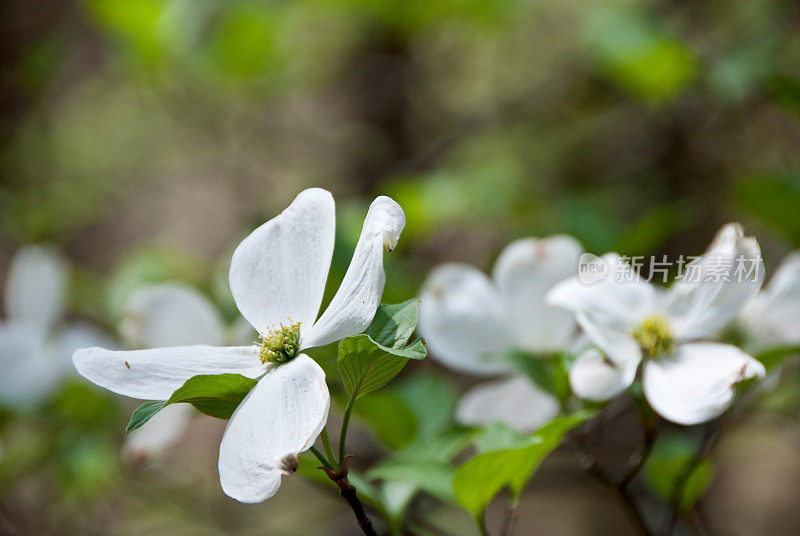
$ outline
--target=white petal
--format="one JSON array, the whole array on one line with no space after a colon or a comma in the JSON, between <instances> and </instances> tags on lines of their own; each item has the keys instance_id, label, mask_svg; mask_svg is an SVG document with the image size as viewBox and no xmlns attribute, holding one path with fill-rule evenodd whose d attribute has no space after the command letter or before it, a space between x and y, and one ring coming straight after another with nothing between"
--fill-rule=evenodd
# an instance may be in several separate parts
<instances>
[{"instance_id":1,"label":"white petal","mask_svg":"<svg viewBox=\"0 0 800 536\"><path fill-rule=\"evenodd\" d=\"M519 431L524 432L535 430L560 413L559 402L551 395L522 376L485 383L470 390L460 399L456 412L456 420L464 425L481 426L500 422L508 425Z\"/></svg>"},{"instance_id":2,"label":"white petal","mask_svg":"<svg viewBox=\"0 0 800 536\"><path fill-rule=\"evenodd\" d=\"M214 347L199 345L128 351L114 351L96 347L77 350L73 356L73 363L80 374L97 385L117 393L134 398L154 400L165 400L188 379L196 375L207 374L238 373L254 379L265 371L256 354L257 348L252 346L232 347Z\"/></svg>"},{"instance_id":3,"label":"white petal","mask_svg":"<svg viewBox=\"0 0 800 536\"><path fill-rule=\"evenodd\" d=\"M131 347L165 347L198 344L221 346L224 342L222 321L210 301L197 291L186 285L173 283L141 287L131 295L125 306L125 317L119 329Z\"/></svg>"},{"instance_id":4,"label":"white petal","mask_svg":"<svg viewBox=\"0 0 800 536\"><path fill-rule=\"evenodd\" d=\"M238 245L232 257L229 278L231 291L237 306L244 317L262 334L281 323L292 321L301 323L301 330L310 328L317 316L322 299L332 256L335 234L335 204L330 193L317 187L301 192L286 210L254 231Z\"/></svg>"},{"instance_id":5,"label":"white petal","mask_svg":"<svg viewBox=\"0 0 800 536\"><path fill-rule=\"evenodd\" d=\"M509 318L519 346L533 352L546 352L563 350L576 330L574 318L569 312L545 304L544 299L546 293L557 283L577 274L579 258L583 250L574 238L564 235L559 235L541 240L532 238L517 240L506 247L500 255L495 265L493 276L505 300Z\"/></svg>"},{"instance_id":6,"label":"white petal","mask_svg":"<svg viewBox=\"0 0 800 536\"><path fill-rule=\"evenodd\" d=\"M310 448L326 423L330 400L323 370L308 356L301 354L294 359L271 370L248 395L234 413L227 427L220 446L219 467L221 485L226 494L239 501L249 503L261 502L271 497L279 489L281 475L293 473L298 454Z\"/></svg>"},{"instance_id":7,"label":"white petal","mask_svg":"<svg viewBox=\"0 0 800 536\"><path fill-rule=\"evenodd\" d=\"M34 325L45 331L51 328L62 315L64 294L67 274L66 264L60 255L52 248L45 246L25 246L16 253L12 260L6 284L5 306L8 317L14 321Z\"/></svg>"},{"instance_id":8,"label":"white petal","mask_svg":"<svg viewBox=\"0 0 800 536\"><path fill-rule=\"evenodd\" d=\"M360 333L369 326L380 302L385 282L385 275L383 267L383 251L385 247L389 252L394 248L405 225L405 216L400 206L389 197L381 196L374 200L369 209L351 262L340 286L328 307L310 331L302 334L301 343L302 348L322 346L349 336Z\"/></svg>"},{"instance_id":9,"label":"white petal","mask_svg":"<svg viewBox=\"0 0 800 536\"><path fill-rule=\"evenodd\" d=\"M644 393L653 409L666 419L679 424L692 425L708 421L721 415L730 406L735 394L734 386L740 381L766 375L762 364L736 347L729 345L704 342L681 344L674 355L649 360L644 364L643 383Z\"/></svg>"},{"instance_id":10,"label":"white petal","mask_svg":"<svg viewBox=\"0 0 800 536\"><path fill-rule=\"evenodd\" d=\"M598 349L590 349L581 353L576 359L569 371L570 386L575 395L581 398L593 401L604 401L614 398L630 386L635 378L637 367L637 362L622 363L618 365L607 359Z\"/></svg>"},{"instance_id":11,"label":"white petal","mask_svg":"<svg viewBox=\"0 0 800 536\"><path fill-rule=\"evenodd\" d=\"M54 366L52 353L46 351L45 346L44 333L35 326L16 322L0 323L0 394L0 400L11 405L26 405L37 401L46 395L54 386L61 377L61 371Z\"/></svg>"},{"instance_id":12,"label":"white petal","mask_svg":"<svg viewBox=\"0 0 800 536\"><path fill-rule=\"evenodd\" d=\"M420 296L418 331L426 342L433 358L456 370L476 374L494 374L510 370L509 364L498 355L513 348L513 341L507 324L503 302L498 290L486 276L475 268L461 264L445 264L434 269L423 285Z\"/></svg>"},{"instance_id":13,"label":"white petal","mask_svg":"<svg viewBox=\"0 0 800 536\"><path fill-rule=\"evenodd\" d=\"M185 432L194 410L189 404L173 404L165 407L140 428L127 435L123 447L123 456L135 461L150 459L162 454L179 441Z\"/></svg>"},{"instance_id":14,"label":"white petal","mask_svg":"<svg viewBox=\"0 0 800 536\"><path fill-rule=\"evenodd\" d=\"M642 280L625 261L615 254L607 254L589 264L602 268L603 278L589 284L582 282L577 276L557 284L546 296L546 302L573 312L579 324L589 338L602 349L611 360L618 364L637 364L641 358L639 346L631 335L641 321L657 312L657 293L653 286Z\"/></svg>"},{"instance_id":15,"label":"white petal","mask_svg":"<svg viewBox=\"0 0 800 536\"><path fill-rule=\"evenodd\" d=\"M755 297L743 310L740 317L748 336L759 349L800 343L800 252L794 252L786 257L772 277L766 288Z\"/></svg>"},{"instance_id":16,"label":"white petal","mask_svg":"<svg viewBox=\"0 0 800 536\"><path fill-rule=\"evenodd\" d=\"M686 339L706 337L715 333L736 316L757 293L763 281L764 271L760 248L756 240L751 237L745 237L741 226L737 224L728 224L721 229L705 254L685 267L684 275L672 285L666 297L667 301L666 310L672 321L677 336Z\"/></svg>"}]
</instances>

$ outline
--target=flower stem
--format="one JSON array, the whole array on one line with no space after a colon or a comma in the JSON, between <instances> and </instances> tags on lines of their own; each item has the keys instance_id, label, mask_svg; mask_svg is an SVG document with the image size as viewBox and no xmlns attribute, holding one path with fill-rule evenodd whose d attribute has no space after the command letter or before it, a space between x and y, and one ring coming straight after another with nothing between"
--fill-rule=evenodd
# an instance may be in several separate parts
<instances>
[{"instance_id":1,"label":"flower stem","mask_svg":"<svg viewBox=\"0 0 800 536\"><path fill-rule=\"evenodd\" d=\"M325 426L322 431L320 436L322 439L325 452L327 458L332 461L336 461L336 458L334 457L333 450L329 434ZM339 459L339 464L341 461Z\"/></svg>"},{"instance_id":2,"label":"flower stem","mask_svg":"<svg viewBox=\"0 0 800 536\"><path fill-rule=\"evenodd\" d=\"M316 456L319 461L326 469L333 470L333 466L328 460L317 448L312 445L309 450Z\"/></svg>"},{"instance_id":3,"label":"flower stem","mask_svg":"<svg viewBox=\"0 0 800 536\"><path fill-rule=\"evenodd\" d=\"M501 536L511 536L513 532L519 505L519 498L513 498L510 502L504 512L502 523L499 534Z\"/></svg>"},{"instance_id":4,"label":"flower stem","mask_svg":"<svg viewBox=\"0 0 800 536\"><path fill-rule=\"evenodd\" d=\"M350 417L355 401L355 396L351 395L345 408L343 418L339 439L339 451L338 453L340 464L345 458L347 429L349 424Z\"/></svg>"}]
</instances>

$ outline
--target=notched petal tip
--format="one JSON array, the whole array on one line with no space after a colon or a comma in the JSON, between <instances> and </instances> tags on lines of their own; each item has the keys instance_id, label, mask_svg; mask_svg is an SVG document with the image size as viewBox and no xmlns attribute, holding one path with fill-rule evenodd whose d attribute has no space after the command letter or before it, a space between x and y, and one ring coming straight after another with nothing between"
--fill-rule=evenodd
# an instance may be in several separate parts
<instances>
[{"instance_id":1,"label":"notched petal tip","mask_svg":"<svg viewBox=\"0 0 800 536\"><path fill-rule=\"evenodd\" d=\"M389 253L394 250L398 242L406 222L404 212L398 203L389 197L385 196L379 196L371 203L364 225L365 229L369 228L378 229L381 233L383 245Z\"/></svg>"},{"instance_id":2,"label":"notched petal tip","mask_svg":"<svg viewBox=\"0 0 800 536\"><path fill-rule=\"evenodd\" d=\"M299 465L299 459L296 453L290 453L285 456L280 460L279 465L279 469L284 476L290 476L295 473Z\"/></svg>"}]
</instances>

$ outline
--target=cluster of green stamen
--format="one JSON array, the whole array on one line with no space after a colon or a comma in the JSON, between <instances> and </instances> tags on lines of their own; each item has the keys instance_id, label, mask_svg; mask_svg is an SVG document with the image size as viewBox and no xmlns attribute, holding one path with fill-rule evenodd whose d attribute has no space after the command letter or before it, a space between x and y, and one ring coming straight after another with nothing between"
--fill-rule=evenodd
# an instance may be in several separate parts
<instances>
[{"instance_id":1,"label":"cluster of green stamen","mask_svg":"<svg viewBox=\"0 0 800 536\"><path fill-rule=\"evenodd\" d=\"M300 339L300 323L291 322L287 327L281 323L279 329L273 330L265 334L260 335L260 347L258 353L260 360L263 364L270 363L284 363L289 361L297 355Z\"/></svg>"},{"instance_id":2,"label":"cluster of green stamen","mask_svg":"<svg viewBox=\"0 0 800 536\"><path fill-rule=\"evenodd\" d=\"M632 336L639 344L644 354L649 357L653 357L661 355L667 355L673 353L675 349L675 341L668 324L667 320L661 317L655 316L646 319L633 331Z\"/></svg>"}]
</instances>

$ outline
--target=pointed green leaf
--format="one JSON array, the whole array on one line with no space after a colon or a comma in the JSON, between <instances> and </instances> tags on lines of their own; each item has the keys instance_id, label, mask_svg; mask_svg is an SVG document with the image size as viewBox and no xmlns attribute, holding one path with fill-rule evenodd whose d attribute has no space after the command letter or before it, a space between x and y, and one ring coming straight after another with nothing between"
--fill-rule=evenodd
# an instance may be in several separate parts
<instances>
[{"instance_id":1,"label":"pointed green leaf","mask_svg":"<svg viewBox=\"0 0 800 536\"><path fill-rule=\"evenodd\" d=\"M146 401L134 411L126 428L126 434L140 427L144 424L166 405L167 401Z\"/></svg>"},{"instance_id":2,"label":"pointed green leaf","mask_svg":"<svg viewBox=\"0 0 800 536\"><path fill-rule=\"evenodd\" d=\"M197 375L186 381L182 387L175 391L167 402L169 404L182 402L191 404L204 414L223 419L229 419L242 400L256 385L257 381L239 374L221 374L217 375Z\"/></svg>"},{"instance_id":3,"label":"pointed green leaf","mask_svg":"<svg viewBox=\"0 0 800 536\"><path fill-rule=\"evenodd\" d=\"M667 502L677 502L678 507L683 511L690 509L702 496L713 478L714 470L710 461L706 459L696 460L698 446L692 439L678 434L667 434L660 437L654 446L643 472L645 481L655 494Z\"/></svg>"},{"instance_id":4,"label":"pointed green leaf","mask_svg":"<svg viewBox=\"0 0 800 536\"><path fill-rule=\"evenodd\" d=\"M569 415L557 417L529 437L527 445L509 449L486 452L475 457L465 463L457 470L453 483L456 500L477 519L481 519L484 510L491 500L505 487L509 488L513 496L518 497L527 483L546 456L559 445L565 434L592 416L594 412L584 411Z\"/></svg>"},{"instance_id":5,"label":"pointed green leaf","mask_svg":"<svg viewBox=\"0 0 800 536\"><path fill-rule=\"evenodd\" d=\"M409 359L422 360L427 354L427 350L423 342L419 339L407 347L403 348L388 347L377 343L368 335L362 334L343 339L339 344L338 355L338 367L349 396L359 398L382 387L400 372Z\"/></svg>"},{"instance_id":6,"label":"pointed green leaf","mask_svg":"<svg viewBox=\"0 0 800 536\"><path fill-rule=\"evenodd\" d=\"M225 419L229 419L242 400L255 386L258 381L238 374L220 374L218 375L198 375L189 379L178 389L171 396L167 401L148 401L135 410L126 429L127 433L136 429L144 424L166 405L177 403L189 403L204 414L214 417Z\"/></svg>"},{"instance_id":7,"label":"pointed green leaf","mask_svg":"<svg viewBox=\"0 0 800 536\"><path fill-rule=\"evenodd\" d=\"M394 348L401 348L405 346L416 328L418 313L418 300L415 298L399 304L381 304L378 308L371 324L364 332L368 336L377 343L384 346Z\"/></svg>"},{"instance_id":8,"label":"pointed green leaf","mask_svg":"<svg viewBox=\"0 0 800 536\"><path fill-rule=\"evenodd\" d=\"M448 463L425 460L395 460L382 463L372 468L368 474L370 478L413 484L418 488L427 492L445 502L456 503L453 491L453 479L457 469Z\"/></svg>"}]
</instances>

